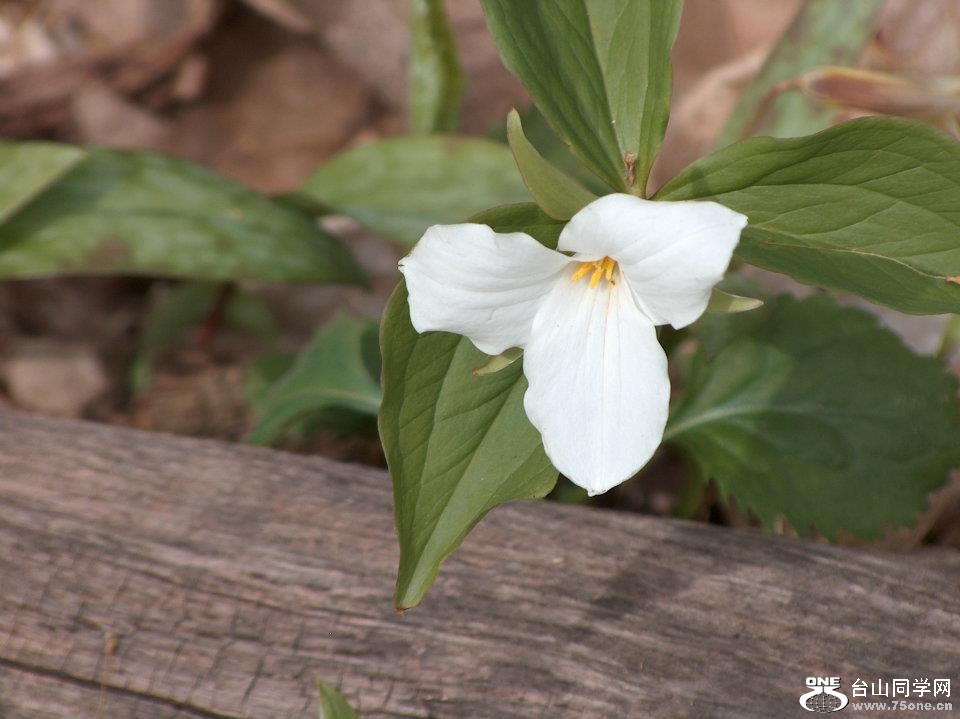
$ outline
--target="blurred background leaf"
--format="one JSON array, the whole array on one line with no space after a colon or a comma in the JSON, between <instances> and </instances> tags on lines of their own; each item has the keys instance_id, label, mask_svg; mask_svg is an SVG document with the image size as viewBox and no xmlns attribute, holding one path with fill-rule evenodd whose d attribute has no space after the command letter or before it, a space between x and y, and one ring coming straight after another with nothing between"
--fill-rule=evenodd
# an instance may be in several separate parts
<instances>
[{"instance_id":1,"label":"blurred background leaf","mask_svg":"<svg viewBox=\"0 0 960 719\"><path fill-rule=\"evenodd\" d=\"M742 95L716 142L719 148L744 138L755 135L768 135L776 137L790 137L810 134L828 126L834 113L833 109L817 105L798 93L780 91L781 87L817 66L827 64L852 64L873 32L873 22L884 0L861 0L839 3L834 0L807 0L800 7L793 21L768 56L761 70Z\"/></svg>"},{"instance_id":2,"label":"blurred background leaf","mask_svg":"<svg viewBox=\"0 0 960 719\"><path fill-rule=\"evenodd\" d=\"M155 154L130 151L94 150L0 226L0 278L22 278L55 275L108 274L147 275L204 279L254 279L292 282L296 281L362 283L366 277L357 263L332 236L319 229L313 220L199 166ZM23 155L8 153L0 156L2 174L25 172Z\"/></svg>"},{"instance_id":3,"label":"blurred background leaf","mask_svg":"<svg viewBox=\"0 0 960 719\"><path fill-rule=\"evenodd\" d=\"M441 0L411 0L411 52L409 73L410 81L410 131L415 134L444 133L457 131L459 122L460 106L465 80L456 55L455 40Z\"/></svg>"},{"instance_id":4,"label":"blurred background leaf","mask_svg":"<svg viewBox=\"0 0 960 719\"><path fill-rule=\"evenodd\" d=\"M374 321L341 315L320 329L310 343L292 359L282 357L269 357L253 376L254 386L248 388L256 421L247 440L255 444L270 444L289 432L303 437L307 429L326 425L344 431L344 411L358 414L372 419L378 413L382 394L379 385L380 361L377 335L379 326Z\"/></svg>"},{"instance_id":5,"label":"blurred background leaf","mask_svg":"<svg viewBox=\"0 0 960 719\"><path fill-rule=\"evenodd\" d=\"M520 177L510 151L502 145L487 140L452 136L432 136L382 139L342 152L317 169L297 193L351 217L375 232L406 246L412 246L430 225L462 222L472 215L493 206L528 201L530 197Z\"/></svg>"},{"instance_id":6,"label":"blurred background leaf","mask_svg":"<svg viewBox=\"0 0 960 719\"><path fill-rule=\"evenodd\" d=\"M0 142L0 222L4 221L36 196L44 191L85 158L86 152L81 148L52 143L36 142L20 143Z\"/></svg>"}]
</instances>

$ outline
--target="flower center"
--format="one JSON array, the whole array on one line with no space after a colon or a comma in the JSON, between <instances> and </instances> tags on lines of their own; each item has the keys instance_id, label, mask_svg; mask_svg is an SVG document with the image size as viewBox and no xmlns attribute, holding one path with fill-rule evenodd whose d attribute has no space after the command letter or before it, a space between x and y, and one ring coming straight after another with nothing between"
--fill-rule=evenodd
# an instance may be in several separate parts
<instances>
[{"instance_id":1,"label":"flower center","mask_svg":"<svg viewBox=\"0 0 960 719\"><path fill-rule=\"evenodd\" d=\"M616 286L616 281L614 275L618 268L617 262L609 257L605 257L600 260L589 262L580 262L571 276L571 282L578 282L590 273L589 288L594 288L600 283L601 279L605 279L612 286Z\"/></svg>"}]
</instances>

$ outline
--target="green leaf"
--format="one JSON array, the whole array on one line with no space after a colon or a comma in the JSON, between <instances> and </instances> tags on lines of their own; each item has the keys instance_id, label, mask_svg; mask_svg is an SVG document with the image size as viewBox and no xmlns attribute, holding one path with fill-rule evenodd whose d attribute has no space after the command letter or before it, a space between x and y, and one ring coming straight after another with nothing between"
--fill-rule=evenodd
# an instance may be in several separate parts
<instances>
[{"instance_id":1,"label":"green leaf","mask_svg":"<svg viewBox=\"0 0 960 719\"><path fill-rule=\"evenodd\" d=\"M341 693L331 687L323 682L317 681L317 685L319 694L319 719L358 719L358 715L348 703Z\"/></svg>"},{"instance_id":2,"label":"green leaf","mask_svg":"<svg viewBox=\"0 0 960 719\"><path fill-rule=\"evenodd\" d=\"M0 222L5 221L31 200L50 186L86 157L86 152L80 148L46 142L26 142L22 143L0 142Z\"/></svg>"},{"instance_id":3,"label":"green leaf","mask_svg":"<svg viewBox=\"0 0 960 719\"><path fill-rule=\"evenodd\" d=\"M529 196L518 173L510 151L501 145L487 140L448 136L382 139L342 152L316 170L297 193L345 214L374 231L403 245L412 246L432 224L457 223L489 206L528 201Z\"/></svg>"},{"instance_id":4,"label":"green leaf","mask_svg":"<svg viewBox=\"0 0 960 719\"><path fill-rule=\"evenodd\" d=\"M298 356L290 368L266 391L254 398L253 406L256 422L247 439L253 444L267 444L273 442L295 424L302 424L335 408L375 417L380 407L381 393L377 378L380 368L377 353L377 324L372 320L340 316L321 328L310 343Z\"/></svg>"},{"instance_id":5,"label":"green leaf","mask_svg":"<svg viewBox=\"0 0 960 719\"><path fill-rule=\"evenodd\" d=\"M597 198L560 170L543 158L524 135L520 117L515 109L508 114L507 127L507 135L509 144L526 187L542 209L551 217L562 220L568 220L585 206Z\"/></svg>"},{"instance_id":6,"label":"green leaf","mask_svg":"<svg viewBox=\"0 0 960 719\"><path fill-rule=\"evenodd\" d=\"M756 313L724 317L726 341L695 358L693 375L685 396L670 418L665 436L687 450L706 475L715 479L724 493L731 494L769 526L781 514L803 535L814 530L832 539L841 531L868 538L877 537L885 526L908 525L925 506L928 493L942 484L959 460L960 417L955 382L935 359L913 355L894 334L880 327L876 319L862 310L841 307L822 296L799 301L785 296Z\"/></svg>"},{"instance_id":7,"label":"green leaf","mask_svg":"<svg viewBox=\"0 0 960 719\"><path fill-rule=\"evenodd\" d=\"M320 230L313 220L198 166L153 154L128 151L91 150L88 156L0 226L0 278L23 278L70 274L117 274L169 276L202 279L252 279L283 282L296 281L363 283L363 271L335 239ZM0 173L11 171L0 165Z\"/></svg>"},{"instance_id":8,"label":"green leaf","mask_svg":"<svg viewBox=\"0 0 960 719\"><path fill-rule=\"evenodd\" d=\"M676 33L682 7L682 0L553 0L549 2L518 2L514 0L482 0L488 24L504 63L527 87L536 104L560 136L588 166L615 189L643 193L650 168L662 141L668 115L672 73L669 56Z\"/></svg>"},{"instance_id":9,"label":"green leaf","mask_svg":"<svg viewBox=\"0 0 960 719\"><path fill-rule=\"evenodd\" d=\"M496 231L502 233L523 232L529 235L545 246L551 249L556 249L561 231L566 223L552 218L544 213L535 203L521 203L491 208L477 214L470 218L471 222L488 225Z\"/></svg>"},{"instance_id":10,"label":"green leaf","mask_svg":"<svg viewBox=\"0 0 960 719\"><path fill-rule=\"evenodd\" d=\"M797 92L777 92L782 84L795 80L805 72L823 64L852 64L873 32L873 20L884 0L861 0L851 3L839 3L834 0L807 0L766 60L761 70L741 97L717 142L717 146L722 147L745 137L758 134L786 137L809 134L827 127L835 113L834 108L819 106Z\"/></svg>"},{"instance_id":11,"label":"green leaf","mask_svg":"<svg viewBox=\"0 0 960 719\"><path fill-rule=\"evenodd\" d=\"M519 111L525 136L543 158L566 174L594 195L600 196L610 191L609 186L592 173L576 156L571 153L569 148L557 135L535 105L531 104ZM492 127L486 137L507 144L507 122Z\"/></svg>"},{"instance_id":12,"label":"green leaf","mask_svg":"<svg viewBox=\"0 0 960 719\"><path fill-rule=\"evenodd\" d=\"M457 60L454 38L441 0L411 0L410 117L411 132L419 134L427 134L435 132L453 132L458 128L460 102L464 87L464 77Z\"/></svg>"},{"instance_id":13,"label":"green leaf","mask_svg":"<svg viewBox=\"0 0 960 719\"><path fill-rule=\"evenodd\" d=\"M538 431L529 423L521 401L527 386L519 361L497 373L477 378L472 371L489 359L464 337L440 332L417 334L410 322L406 288L401 282L388 304L381 327L384 395L379 428L394 486L395 516L401 551L395 602L400 609L416 606L432 583L444 558L456 549L473 526L492 508L509 500L544 497L556 484L557 474L544 453Z\"/></svg>"},{"instance_id":14,"label":"green leaf","mask_svg":"<svg viewBox=\"0 0 960 719\"><path fill-rule=\"evenodd\" d=\"M764 304L763 300L755 298L742 296L726 292L715 287L712 291L710 299L706 309L708 313L724 314L737 313L748 311L758 308Z\"/></svg>"},{"instance_id":15,"label":"green leaf","mask_svg":"<svg viewBox=\"0 0 960 719\"><path fill-rule=\"evenodd\" d=\"M515 347L506 350L502 353L492 357L481 367L474 370L474 375L480 377L501 371L522 357L523 353L522 349Z\"/></svg>"},{"instance_id":16,"label":"green leaf","mask_svg":"<svg viewBox=\"0 0 960 719\"><path fill-rule=\"evenodd\" d=\"M845 123L812 136L782 140L758 137L726 148L695 162L657 193L657 200L713 199L748 216L750 223L743 233L735 255L745 262L789 275L801 282L859 294L866 299L914 314L960 312L960 154L959 144L924 125L891 118L866 118Z\"/></svg>"}]
</instances>

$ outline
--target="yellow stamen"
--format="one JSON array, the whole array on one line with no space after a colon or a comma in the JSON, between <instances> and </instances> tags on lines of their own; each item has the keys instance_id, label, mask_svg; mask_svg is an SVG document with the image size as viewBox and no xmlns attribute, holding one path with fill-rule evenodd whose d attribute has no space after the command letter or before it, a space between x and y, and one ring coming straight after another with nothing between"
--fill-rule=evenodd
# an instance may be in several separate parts
<instances>
[{"instance_id":1,"label":"yellow stamen","mask_svg":"<svg viewBox=\"0 0 960 719\"><path fill-rule=\"evenodd\" d=\"M571 282L577 282L590 274L589 286L595 289L603 278L611 285L615 285L614 274L617 269L617 262L607 256L600 260L580 263L571 276Z\"/></svg>"},{"instance_id":2,"label":"yellow stamen","mask_svg":"<svg viewBox=\"0 0 960 719\"><path fill-rule=\"evenodd\" d=\"M608 282L613 282L612 277L614 271L616 267L616 263L611 259L606 256L602 262L605 267L605 276Z\"/></svg>"},{"instance_id":3,"label":"yellow stamen","mask_svg":"<svg viewBox=\"0 0 960 719\"><path fill-rule=\"evenodd\" d=\"M573 274L571 278L571 282L576 282L583 278L590 271L593 266L593 263L581 263L577 270Z\"/></svg>"},{"instance_id":4,"label":"yellow stamen","mask_svg":"<svg viewBox=\"0 0 960 719\"><path fill-rule=\"evenodd\" d=\"M604 271L602 263L600 264L595 264L596 268L592 275L590 279L589 286L594 289L599 282L603 275Z\"/></svg>"}]
</instances>

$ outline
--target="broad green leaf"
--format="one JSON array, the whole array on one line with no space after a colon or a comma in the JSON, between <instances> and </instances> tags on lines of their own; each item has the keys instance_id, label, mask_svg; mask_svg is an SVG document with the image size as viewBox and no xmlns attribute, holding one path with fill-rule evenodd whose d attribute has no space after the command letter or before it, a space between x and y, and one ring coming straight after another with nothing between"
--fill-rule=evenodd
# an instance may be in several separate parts
<instances>
[{"instance_id":1,"label":"broad green leaf","mask_svg":"<svg viewBox=\"0 0 960 719\"><path fill-rule=\"evenodd\" d=\"M681 0L552 0L548 2L518 2L514 0L482 0L487 22L504 63L527 87L536 104L560 136L588 166L615 189L643 193L650 168L661 143L668 116L672 73L669 56L676 33L682 7Z\"/></svg>"},{"instance_id":2,"label":"broad green leaf","mask_svg":"<svg viewBox=\"0 0 960 719\"><path fill-rule=\"evenodd\" d=\"M170 276L214 280L241 279L359 283L364 280L362 270L334 238L320 230L313 220L198 166L153 154L128 151L92 150L88 156L0 226L0 278L23 278L70 274L118 274Z\"/></svg>"},{"instance_id":3,"label":"broad green leaf","mask_svg":"<svg viewBox=\"0 0 960 719\"><path fill-rule=\"evenodd\" d=\"M852 64L871 35L874 16L883 4L883 0L859 0L855 2L837 2L833 0L807 0L800 8L792 23L781 37L758 74L740 99L716 144L721 147L748 136L759 134L786 137L809 134L828 127L834 114L834 109L818 105L797 92L778 92L782 84L796 80L804 73L821 64Z\"/></svg>"},{"instance_id":4,"label":"broad green leaf","mask_svg":"<svg viewBox=\"0 0 960 719\"><path fill-rule=\"evenodd\" d=\"M543 497L553 488L558 476L543 451L540 437L525 415L522 398L527 386L519 361L495 374L477 378L472 371L488 359L465 338L444 332L418 334L410 323L405 284L400 284L388 304L382 324L384 398L380 418L380 433L393 481L396 525L401 550L395 602L400 609L417 605L434 579L443 559L456 549L473 526L492 508L510 500Z\"/></svg>"},{"instance_id":5,"label":"broad green leaf","mask_svg":"<svg viewBox=\"0 0 960 719\"><path fill-rule=\"evenodd\" d=\"M473 216L469 221L490 226L497 232L504 233L523 232L531 236L543 245L552 249L556 249L559 240L559 236L566 223L547 216L535 203L521 203L491 208Z\"/></svg>"},{"instance_id":6,"label":"broad green leaf","mask_svg":"<svg viewBox=\"0 0 960 719\"><path fill-rule=\"evenodd\" d=\"M306 422L333 409L342 409L375 417L380 407L381 393L377 378L379 374L379 359L377 355L377 324L371 320L340 316L321 328L311 342L297 357L290 368L268 389L255 399L253 406L256 422L247 439L253 444L268 444L284 434L292 425Z\"/></svg>"},{"instance_id":7,"label":"broad green leaf","mask_svg":"<svg viewBox=\"0 0 960 719\"><path fill-rule=\"evenodd\" d=\"M571 178L543 158L524 135L520 117L516 110L512 110L509 114L507 122L507 135L509 144L526 187L542 209L551 217L562 220L568 220L585 206L597 198Z\"/></svg>"},{"instance_id":8,"label":"broad green leaf","mask_svg":"<svg viewBox=\"0 0 960 719\"><path fill-rule=\"evenodd\" d=\"M742 296L730 293L714 288L711 293L710 299L705 312L720 314L739 313L755 309L763 305L763 300L755 298Z\"/></svg>"},{"instance_id":9,"label":"broad green leaf","mask_svg":"<svg viewBox=\"0 0 960 719\"><path fill-rule=\"evenodd\" d=\"M317 681L317 685L319 694L319 719L359 719L357 714L340 692L323 682Z\"/></svg>"},{"instance_id":10,"label":"broad green leaf","mask_svg":"<svg viewBox=\"0 0 960 719\"><path fill-rule=\"evenodd\" d=\"M726 341L696 358L689 388L670 418L665 436L685 448L707 476L715 479L722 490L753 511L767 526L782 514L800 534L816 531L832 539L841 531L864 537L877 537L885 526L907 525L925 508L928 493L943 483L960 458L960 416L955 379L947 375L938 361L913 354L899 339L863 310L841 307L823 296L799 301L785 296L756 313L724 317Z\"/></svg>"},{"instance_id":11,"label":"broad green leaf","mask_svg":"<svg viewBox=\"0 0 960 719\"><path fill-rule=\"evenodd\" d=\"M458 125L461 97L463 92L464 78L457 59L454 38L441 0L411 0L410 115L411 132L421 134L456 131Z\"/></svg>"},{"instance_id":12,"label":"broad green leaf","mask_svg":"<svg viewBox=\"0 0 960 719\"><path fill-rule=\"evenodd\" d=\"M86 156L86 152L81 148L45 142L0 142L0 222L5 221L23 206L58 180Z\"/></svg>"},{"instance_id":13,"label":"broad green leaf","mask_svg":"<svg viewBox=\"0 0 960 719\"><path fill-rule=\"evenodd\" d=\"M743 233L735 256L746 262L789 275L802 282L858 294L872 301L914 314L960 313L960 144L923 125L892 118L866 118L845 123L812 136L784 140L757 138L738 143L697 161L656 193L659 200L712 199L749 216L750 223Z\"/></svg>"},{"instance_id":14,"label":"broad green leaf","mask_svg":"<svg viewBox=\"0 0 960 719\"><path fill-rule=\"evenodd\" d=\"M430 225L462 222L466 218L490 206L528 201L529 196L518 173L510 151L504 146L487 140L448 136L394 138L375 141L341 153L315 171L298 193L349 216L370 229L404 245L412 246Z\"/></svg>"}]
</instances>

